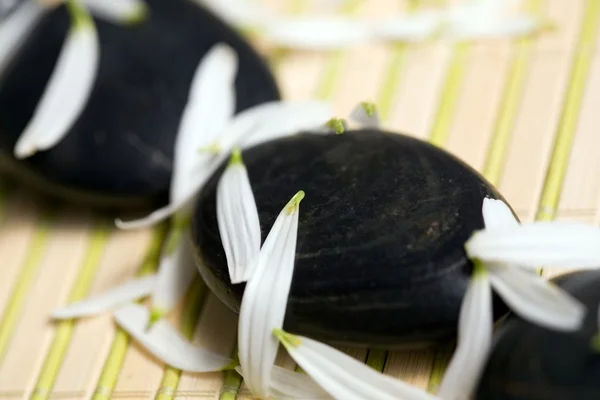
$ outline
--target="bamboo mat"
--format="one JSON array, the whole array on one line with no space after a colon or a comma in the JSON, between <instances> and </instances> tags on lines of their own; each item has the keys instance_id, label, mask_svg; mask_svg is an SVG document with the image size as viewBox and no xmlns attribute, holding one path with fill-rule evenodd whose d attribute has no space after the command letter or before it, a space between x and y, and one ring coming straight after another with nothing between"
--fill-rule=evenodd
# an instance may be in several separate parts
<instances>
[{"instance_id":1,"label":"bamboo mat","mask_svg":"<svg viewBox=\"0 0 600 400\"><path fill-rule=\"evenodd\" d=\"M600 59L597 55L600 15L600 0L530 0L527 6L558 23L557 30L539 37L514 41L502 40L467 45L431 44L410 47L383 44L357 47L347 51L327 54L276 51L257 41L256 46L270 59L285 97L298 99L325 98L333 101L339 116L345 116L358 101L369 100L378 104L387 128L426 139L443 146L482 172L500 189L522 220L564 218L598 223L600 216L599 202L600 172L600 118L597 108L600 103ZM4 185L1 192L0 259L0 399L99 399L117 398L140 399L247 399L251 397L235 373L188 374L167 368L140 349L115 328L109 315L75 322L51 323L46 319L51 310L68 302L109 288L136 274L154 269L165 228L144 231L122 232L93 214L60 205L44 204L18 187ZM180 322L183 330L198 343L225 354L234 350L237 319L197 282L182 305ZM386 352L345 349L352 355L389 374L422 387L436 388L449 349ZM389 0L349 1L340 11L322 1L283 2L271 0L272 7L287 12L341 12L380 17L409 3ZM293 361L281 354L278 363L293 368Z\"/></svg>"}]
</instances>

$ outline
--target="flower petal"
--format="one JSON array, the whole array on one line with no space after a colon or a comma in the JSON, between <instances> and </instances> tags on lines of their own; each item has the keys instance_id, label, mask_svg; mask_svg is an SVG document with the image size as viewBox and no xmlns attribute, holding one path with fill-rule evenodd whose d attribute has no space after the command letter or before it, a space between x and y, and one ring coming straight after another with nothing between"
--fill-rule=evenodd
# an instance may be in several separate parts
<instances>
[{"instance_id":1,"label":"flower petal","mask_svg":"<svg viewBox=\"0 0 600 400\"><path fill-rule=\"evenodd\" d=\"M205 164L199 168L187 183L186 192L182 195L180 199L165 206L153 212L147 216L136 220L124 221L120 219L115 220L116 226L120 229L137 229L150 227L163 221L175 213L191 205L193 200L212 175L226 158L226 155L220 154L214 156L210 155L204 155L203 160Z\"/></svg>"},{"instance_id":2,"label":"flower petal","mask_svg":"<svg viewBox=\"0 0 600 400\"><path fill-rule=\"evenodd\" d=\"M467 24L454 24L448 28L447 35L455 40L471 40L495 38L514 37L529 35L538 31L545 26L545 23L538 18L531 16L515 16L510 18L498 19L494 18L490 19L488 18L481 20L471 22Z\"/></svg>"},{"instance_id":3,"label":"flower petal","mask_svg":"<svg viewBox=\"0 0 600 400\"><path fill-rule=\"evenodd\" d=\"M240 364L246 376L246 384L255 395L264 397L268 395L271 374L278 348L278 341L270 334L273 329L282 327L293 273L296 250L296 244L298 225L299 204L304 196L304 192L300 191L293 197L279 214L262 247L255 270L246 285L240 309L238 332L238 349Z\"/></svg>"},{"instance_id":4,"label":"flower petal","mask_svg":"<svg viewBox=\"0 0 600 400\"><path fill-rule=\"evenodd\" d=\"M328 50L347 47L353 45L366 42L374 38L370 23L356 19L344 17L289 17L275 20L264 27L264 38L282 47L310 50Z\"/></svg>"},{"instance_id":5,"label":"flower petal","mask_svg":"<svg viewBox=\"0 0 600 400\"><path fill-rule=\"evenodd\" d=\"M496 265L486 265L489 272L489 279L494 289L517 315L531 322L550 329L564 331L571 331L579 329L585 317L586 309L582 303L552 283L529 271L524 271L514 266Z\"/></svg>"},{"instance_id":6,"label":"flower petal","mask_svg":"<svg viewBox=\"0 0 600 400\"><path fill-rule=\"evenodd\" d=\"M175 144L174 161L170 192L170 203L178 202L188 193L189 183L197 173L197 169L205 162L197 151L202 147L210 145L223 130L227 122L234 115L236 98L235 91L235 79L238 67L238 60L237 53L228 45L220 43L211 48L200 62L190 85L188 101L183 112Z\"/></svg>"},{"instance_id":7,"label":"flower petal","mask_svg":"<svg viewBox=\"0 0 600 400\"><path fill-rule=\"evenodd\" d=\"M180 238L174 249L167 249L166 254L163 254L158 269L157 281L152 296L152 307L150 319L152 324L172 310L184 296L197 273L196 267L192 256L191 239L187 236L188 230L182 233L171 232L171 235L178 235L185 236Z\"/></svg>"},{"instance_id":8,"label":"flower petal","mask_svg":"<svg viewBox=\"0 0 600 400\"><path fill-rule=\"evenodd\" d=\"M233 361L229 358L194 345L179 334L170 323L163 319L159 321L148 330L146 330L149 319L149 311L144 307L137 304L128 304L115 311L114 317L118 325L138 342L150 353L169 366L189 372L204 372L219 371L230 365Z\"/></svg>"},{"instance_id":9,"label":"flower petal","mask_svg":"<svg viewBox=\"0 0 600 400\"><path fill-rule=\"evenodd\" d=\"M422 41L430 38L436 34L442 23L442 16L439 11L427 10L389 17L373 25L374 34L379 38L389 40L394 40L408 42Z\"/></svg>"},{"instance_id":10,"label":"flower petal","mask_svg":"<svg viewBox=\"0 0 600 400\"><path fill-rule=\"evenodd\" d=\"M427 400L438 398L406 383L381 373L338 350L325 344L313 340L306 337L292 335L276 329L273 333L285 347L290 355L310 377L334 398L344 400L369 400L373 399L384 400Z\"/></svg>"},{"instance_id":11,"label":"flower petal","mask_svg":"<svg viewBox=\"0 0 600 400\"><path fill-rule=\"evenodd\" d=\"M224 135L224 148L236 144L243 148L247 148L271 140L295 134L304 131L311 131L320 127L330 119L333 112L331 103L320 101L285 101L270 102L254 107L235 117L230 130L229 126ZM234 135L234 131L241 134ZM239 128L233 130L234 126ZM247 128L242 131L242 127Z\"/></svg>"},{"instance_id":12,"label":"flower petal","mask_svg":"<svg viewBox=\"0 0 600 400\"><path fill-rule=\"evenodd\" d=\"M80 5L77 0L69 0L67 4L72 19L71 26L51 77L29 123L25 128L16 144L14 152L17 158L26 158L41 150L47 150L59 142L68 132L85 106L93 88L98 66L99 56L99 49L97 33L92 19L85 8Z\"/></svg>"},{"instance_id":13,"label":"flower petal","mask_svg":"<svg viewBox=\"0 0 600 400\"><path fill-rule=\"evenodd\" d=\"M241 27L258 25L259 27L274 19L275 15L267 8L259 2L243 0L192 0L195 2L207 8L231 25Z\"/></svg>"},{"instance_id":14,"label":"flower petal","mask_svg":"<svg viewBox=\"0 0 600 400\"><path fill-rule=\"evenodd\" d=\"M458 330L458 340L457 347L448 368L445 373L439 389L437 393L440 398L450 400L466 398L470 397L478 382L491 349L493 320L492 311L492 300L490 284L486 270L476 265L461 306Z\"/></svg>"},{"instance_id":15,"label":"flower petal","mask_svg":"<svg viewBox=\"0 0 600 400\"><path fill-rule=\"evenodd\" d=\"M508 206L501 200L485 198L483 202L482 211L484 221L486 229L497 229L507 227L517 227L519 223Z\"/></svg>"},{"instance_id":16,"label":"flower petal","mask_svg":"<svg viewBox=\"0 0 600 400\"><path fill-rule=\"evenodd\" d=\"M228 165L218 183L216 196L217 204L217 218L219 230L225 253L231 282L235 284L247 281L253 272L261 245L261 232L258 212L248 175L239 150L234 150Z\"/></svg>"},{"instance_id":17,"label":"flower petal","mask_svg":"<svg viewBox=\"0 0 600 400\"><path fill-rule=\"evenodd\" d=\"M124 24L136 23L146 18L148 12L148 8L144 0L83 0L85 4L93 15L104 19L108 21Z\"/></svg>"},{"instance_id":18,"label":"flower petal","mask_svg":"<svg viewBox=\"0 0 600 400\"><path fill-rule=\"evenodd\" d=\"M491 230L487 229L475 233L466 243L465 247L470 258L476 258L488 263L497 263L514 264L525 267L536 268L540 267L553 268L584 268L595 269L600 267L600 229L594 226L575 222L540 222L531 223Z\"/></svg>"},{"instance_id":19,"label":"flower petal","mask_svg":"<svg viewBox=\"0 0 600 400\"><path fill-rule=\"evenodd\" d=\"M272 375L270 391L270 397L277 399L309 399L314 400L327 399L331 399L331 396L319 386L306 374L282 368L275 365L272 371ZM239 366L234 369L243 377L244 375L243 370Z\"/></svg>"},{"instance_id":20,"label":"flower petal","mask_svg":"<svg viewBox=\"0 0 600 400\"><path fill-rule=\"evenodd\" d=\"M381 125L379 114L374 104L367 102L361 102L353 109L349 118L360 124L361 127L366 128L377 128Z\"/></svg>"},{"instance_id":21,"label":"flower petal","mask_svg":"<svg viewBox=\"0 0 600 400\"><path fill-rule=\"evenodd\" d=\"M52 314L52 318L57 319L67 319L92 316L98 314L108 311L116 307L136 300L146 296L150 295L156 286L157 276L153 274L142 277L131 279L123 284L98 295L74 303L62 308L55 310Z\"/></svg>"},{"instance_id":22,"label":"flower petal","mask_svg":"<svg viewBox=\"0 0 600 400\"><path fill-rule=\"evenodd\" d=\"M27 0L22 2L15 10L11 12L6 19L0 21L0 77L2 77L3 73L17 51L23 44L34 27L44 14L46 9L34 0Z\"/></svg>"}]
</instances>

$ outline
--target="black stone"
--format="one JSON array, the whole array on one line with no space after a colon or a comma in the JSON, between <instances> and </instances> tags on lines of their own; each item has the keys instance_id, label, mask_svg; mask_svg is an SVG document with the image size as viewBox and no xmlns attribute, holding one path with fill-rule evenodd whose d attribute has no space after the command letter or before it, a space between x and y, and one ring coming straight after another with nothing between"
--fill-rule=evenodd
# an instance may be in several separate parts
<instances>
[{"instance_id":1,"label":"black stone","mask_svg":"<svg viewBox=\"0 0 600 400\"><path fill-rule=\"evenodd\" d=\"M16 141L28 122L51 74L69 26L68 13L63 5L44 18L14 60L0 83L0 161L5 170L18 174L19 179L71 201L99 206L132 207L158 206L166 203L171 176L174 141L189 91L190 82L199 62L211 47L219 42L226 42L239 53L239 71L236 83L238 111L271 100L279 99L279 93L269 69L257 53L233 30L207 11L188 0L149 0L150 13L148 20L136 26L122 26L96 19L101 51L99 73L90 101L70 132L57 146L19 162L11 155Z\"/></svg>"},{"instance_id":2,"label":"black stone","mask_svg":"<svg viewBox=\"0 0 600 400\"><path fill-rule=\"evenodd\" d=\"M598 332L597 312L600 301L600 271L595 270L571 273L556 280L558 284L588 307L588 313L581 329L576 332L558 332L540 327L515 316L508 318L499 331L496 337L493 351L487 364L477 391L477 399L489 400L600 400L600 353L593 350L591 346L592 339Z\"/></svg>"},{"instance_id":3,"label":"black stone","mask_svg":"<svg viewBox=\"0 0 600 400\"><path fill-rule=\"evenodd\" d=\"M243 152L258 207L263 242L280 210L298 190L304 190L307 196L301 203L295 270L285 321L286 330L330 342L388 348L447 339L455 334L460 307L472 267L462 247L474 230L483 228L482 204L484 197L501 198L497 191L475 171L449 153L425 142L399 134L365 130L348 132L342 135L303 134L259 145ZM208 285L229 308L237 312L245 285L231 285L216 221L215 187L222 172L218 171L202 192L197 204L192 229L202 276ZM498 302L497 315L501 315L506 308Z\"/></svg>"}]
</instances>

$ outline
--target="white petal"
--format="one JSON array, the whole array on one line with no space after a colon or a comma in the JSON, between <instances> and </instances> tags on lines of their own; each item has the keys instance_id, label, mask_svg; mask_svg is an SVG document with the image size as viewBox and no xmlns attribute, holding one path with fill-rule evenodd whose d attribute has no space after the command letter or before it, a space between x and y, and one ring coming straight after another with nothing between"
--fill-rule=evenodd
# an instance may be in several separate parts
<instances>
[{"instance_id":1,"label":"white petal","mask_svg":"<svg viewBox=\"0 0 600 400\"><path fill-rule=\"evenodd\" d=\"M68 2L72 20L71 26L51 77L29 123L25 128L15 146L15 157L20 158L25 158L41 150L46 150L54 146L65 136L77 119L84 108L91 93L94 83L98 66L99 52L98 37L93 21L85 9L76 2Z\"/></svg>"},{"instance_id":2,"label":"white petal","mask_svg":"<svg viewBox=\"0 0 600 400\"><path fill-rule=\"evenodd\" d=\"M21 47L36 24L44 14L46 9L34 0L26 0L5 19L0 21L0 79L6 68L14 56L17 50Z\"/></svg>"},{"instance_id":3,"label":"white petal","mask_svg":"<svg viewBox=\"0 0 600 400\"><path fill-rule=\"evenodd\" d=\"M267 141L297 133L302 130L311 130L321 125L330 118L332 111L331 104L323 101L297 101L283 100L266 102L245 110L234 117L225 127L215 144L220 151L228 152L235 146L246 148Z\"/></svg>"},{"instance_id":4,"label":"white petal","mask_svg":"<svg viewBox=\"0 0 600 400\"><path fill-rule=\"evenodd\" d=\"M108 311L116 307L139 299L146 296L150 295L156 286L157 276L153 274L139 278L135 278L96 296L91 297L56 310L52 314L52 318L57 319L67 319L91 316Z\"/></svg>"},{"instance_id":5,"label":"white petal","mask_svg":"<svg viewBox=\"0 0 600 400\"><path fill-rule=\"evenodd\" d=\"M507 227L515 227L519 225L519 223L508 206L501 200L485 198L483 202L482 211L484 221L486 229L495 229Z\"/></svg>"},{"instance_id":6,"label":"white petal","mask_svg":"<svg viewBox=\"0 0 600 400\"><path fill-rule=\"evenodd\" d=\"M483 269L478 271L476 267L462 302L459 321L457 347L448 368L445 373L439 389L437 393L442 399L453 400L469 398L476 387L491 349L493 320L491 289L487 272Z\"/></svg>"},{"instance_id":7,"label":"white petal","mask_svg":"<svg viewBox=\"0 0 600 400\"><path fill-rule=\"evenodd\" d=\"M272 372L271 391L272 395L276 398L299 399L331 399L331 396L325 391L311 378L305 374L289 370L275 366Z\"/></svg>"},{"instance_id":8,"label":"white petal","mask_svg":"<svg viewBox=\"0 0 600 400\"><path fill-rule=\"evenodd\" d=\"M225 21L231 25L241 27L257 25L259 27L274 19L275 15L268 9L257 1L239 0L192 0L202 5L220 17Z\"/></svg>"},{"instance_id":9,"label":"white petal","mask_svg":"<svg viewBox=\"0 0 600 400\"><path fill-rule=\"evenodd\" d=\"M169 322L163 319L154 324L147 332L146 328L149 320L149 311L144 307L137 304L129 304L120 308L113 314L118 325L149 352L161 361L170 366L188 372L206 372L219 371L231 364L232 360L226 357L208 350L195 346L180 335Z\"/></svg>"},{"instance_id":10,"label":"white petal","mask_svg":"<svg viewBox=\"0 0 600 400\"><path fill-rule=\"evenodd\" d=\"M517 37L531 34L540 30L543 25L539 18L531 16L517 16L504 19L486 19L480 20L467 24L455 24L448 28L447 35L456 40L466 40L511 37Z\"/></svg>"},{"instance_id":11,"label":"white petal","mask_svg":"<svg viewBox=\"0 0 600 400\"><path fill-rule=\"evenodd\" d=\"M468 240L465 246L470 258L477 258L487 263L499 263L514 264L525 267L536 268L540 267L553 268L584 268L595 269L600 267L600 229L594 226L575 222L537 222L491 230L487 229L476 233Z\"/></svg>"},{"instance_id":12,"label":"white petal","mask_svg":"<svg viewBox=\"0 0 600 400\"><path fill-rule=\"evenodd\" d=\"M191 245L191 240L188 236L187 229L185 233L171 232L171 235L176 234L181 236L176 247L165 253L161 259L158 270L157 281L152 296L152 301L151 322L153 323L173 309L184 296L197 273L196 267L192 256L193 252Z\"/></svg>"},{"instance_id":13,"label":"white petal","mask_svg":"<svg viewBox=\"0 0 600 400\"><path fill-rule=\"evenodd\" d=\"M240 309L238 332L238 351L240 364L246 375L246 384L253 393L258 396L267 396L270 384L270 377L278 348L278 342L271 334L273 329L282 327L293 273L296 249L296 244L298 225L299 203L305 195L301 190L290 201L279 214L262 247L255 270L246 285Z\"/></svg>"},{"instance_id":14,"label":"white petal","mask_svg":"<svg viewBox=\"0 0 600 400\"><path fill-rule=\"evenodd\" d=\"M421 41L430 38L437 32L441 25L442 21L442 15L437 11L426 10L424 11L389 17L373 25L374 34L379 38L389 40L395 40L408 42Z\"/></svg>"},{"instance_id":15,"label":"white petal","mask_svg":"<svg viewBox=\"0 0 600 400\"><path fill-rule=\"evenodd\" d=\"M583 304L563 290L533 272L521 270L514 266L496 265L487 265L490 276L490 280L494 289L517 315L531 322L550 329L562 331L572 331L580 328L587 310Z\"/></svg>"},{"instance_id":16,"label":"white petal","mask_svg":"<svg viewBox=\"0 0 600 400\"><path fill-rule=\"evenodd\" d=\"M281 331L273 332L284 345L290 355L310 377L314 380L335 399L344 400L370 400L374 399L381 400L428 400L438 398L397 379L385 375L334 348L306 337L291 335Z\"/></svg>"},{"instance_id":17,"label":"white petal","mask_svg":"<svg viewBox=\"0 0 600 400\"><path fill-rule=\"evenodd\" d=\"M83 1L93 15L104 19L108 21L113 21L119 23L135 23L145 18L148 12L148 8L144 0L83 0Z\"/></svg>"},{"instance_id":18,"label":"white petal","mask_svg":"<svg viewBox=\"0 0 600 400\"><path fill-rule=\"evenodd\" d=\"M346 47L367 42L374 37L370 25L364 21L341 17L291 17L276 20L264 27L264 38L282 47L311 50L328 50Z\"/></svg>"},{"instance_id":19,"label":"white petal","mask_svg":"<svg viewBox=\"0 0 600 400\"><path fill-rule=\"evenodd\" d=\"M278 400L287 399L309 399L314 400L327 399L331 399L331 396L313 381L308 375L279 367L280 366L273 366L270 393L270 397ZM239 366L234 369L243 377L244 375L243 370Z\"/></svg>"},{"instance_id":20,"label":"white petal","mask_svg":"<svg viewBox=\"0 0 600 400\"><path fill-rule=\"evenodd\" d=\"M219 155L207 157L204 166L200 167L187 183L187 190L178 201L169 203L167 206L163 207L140 219L125 221L118 219L114 220L116 225L119 229L138 229L150 227L163 221L175 213L192 204L193 200L213 174L219 167L227 156L220 154Z\"/></svg>"},{"instance_id":21,"label":"white petal","mask_svg":"<svg viewBox=\"0 0 600 400\"><path fill-rule=\"evenodd\" d=\"M360 124L361 127L366 128L377 128L381 125L380 121L379 114L373 103L361 102L353 109L349 118Z\"/></svg>"},{"instance_id":22,"label":"white petal","mask_svg":"<svg viewBox=\"0 0 600 400\"><path fill-rule=\"evenodd\" d=\"M231 282L235 284L247 281L254 270L260 249L261 241L261 232L258 212L247 171L242 159L241 152L237 149L232 155L228 166L221 177L217 186L216 203L218 227L226 256Z\"/></svg>"},{"instance_id":23,"label":"white petal","mask_svg":"<svg viewBox=\"0 0 600 400\"><path fill-rule=\"evenodd\" d=\"M190 85L189 98L183 113L175 143L174 162L170 192L170 202L177 202L185 195L192 180L203 160L199 153L199 149L214 142L218 134L222 132L226 123L233 116L235 109L235 78L238 66L238 59L235 50L224 44L216 44L200 62Z\"/></svg>"}]
</instances>

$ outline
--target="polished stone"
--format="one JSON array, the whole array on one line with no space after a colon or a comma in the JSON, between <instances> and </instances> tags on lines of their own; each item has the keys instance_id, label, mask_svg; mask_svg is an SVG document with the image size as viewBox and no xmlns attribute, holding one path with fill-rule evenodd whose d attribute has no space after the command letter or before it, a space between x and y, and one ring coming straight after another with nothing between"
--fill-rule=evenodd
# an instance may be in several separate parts
<instances>
[{"instance_id":1,"label":"polished stone","mask_svg":"<svg viewBox=\"0 0 600 400\"><path fill-rule=\"evenodd\" d=\"M477 400L600 400L600 352L594 351L591 346L592 337L598 333L598 306L600 302L600 270L569 273L556 280L559 285L587 306L589 311L583 326L579 331L572 333L557 332L534 325L515 316L511 316L498 332L493 350L477 392Z\"/></svg>"},{"instance_id":2,"label":"polished stone","mask_svg":"<svg viewBox=\"0 0 600 400\"><path fill-rule=\"evenodd\" d=\"M482 204L484 197L501 198L497 191L476 172L452 155L423 141L398 134L364 130L348 132L341 135L303 134L260 145L243 152L258 207L263 241L283 206L300 189L307 193L301 204L295 269L284 326L289 331L327 341L348 344L393 347L434 341L450 337L456 333L457 319L472 267L462 247L474 230L483 228ZM219 236L215 208L215 187L221 172L217 172L198 200L192 228L201 273L207 284L229 308L237 312L245 285L231 285ZM506 310L502 306L497 309L497 315Z\"/></svg>"},{"instance_id":3,"label":"polished stone","mask_svg":"<svg viewBox=\"0 0 600 400\"><path fill-rule=\"evenodd\" d=\"M51 73L68 29L69 18L63 5L45 17L15 59L0 83L0 161L5 170L19 175L19 179L72 201L96 205L126 207L155 206L166 203L171 178L175 138L193 74L200 60L212 46L219 42L226 42L238 52L241 66L236 83L238 111L279 97L278 89L265 62L235 31L189 0L149 0L150 18L137 26L120 26L96 18L101 51L98 77L89 102L73 128L57 146L23 161L17 161L12 156L14 144L30 118Z\"/></svg>"}]
</instances>

